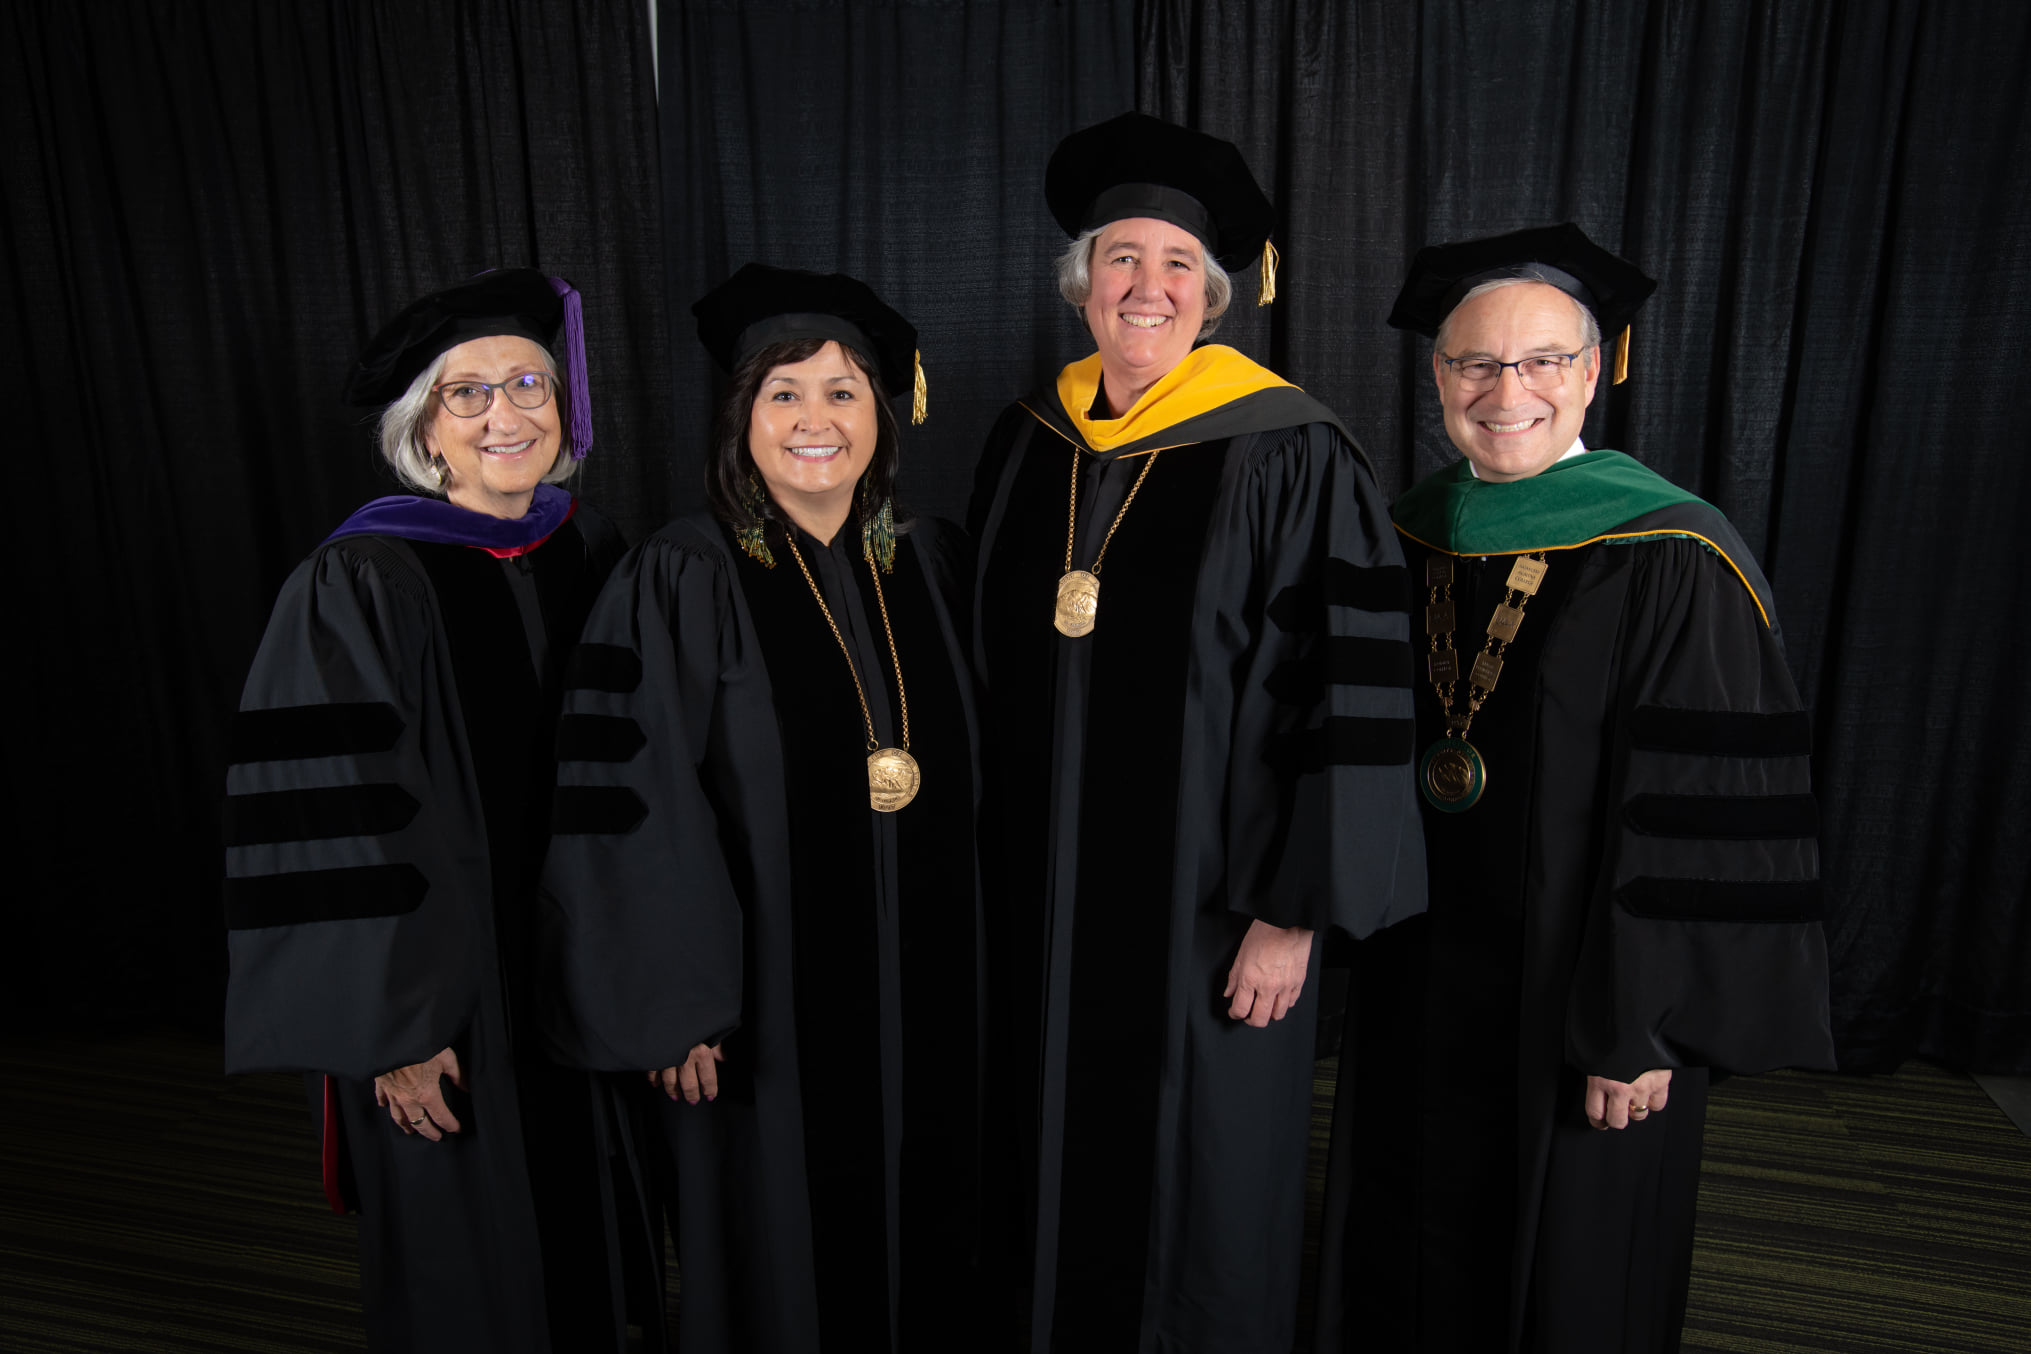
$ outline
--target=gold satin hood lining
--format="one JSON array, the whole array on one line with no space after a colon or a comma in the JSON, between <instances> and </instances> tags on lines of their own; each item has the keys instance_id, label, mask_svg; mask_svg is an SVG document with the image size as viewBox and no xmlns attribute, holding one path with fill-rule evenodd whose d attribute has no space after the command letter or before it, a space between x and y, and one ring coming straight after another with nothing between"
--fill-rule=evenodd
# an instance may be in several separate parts
<instances>
[{"instance_id":1,"label":"gold satin hood lining","mask_svg":"<svg viewBox=\"0 0 2031 1354\"><path fill-rule=\"evenodd\" d=\"M1093 451L1102 453L1162 434L1164 430L1264 390L1293 385L1229 346L1214 344L1198 347L1148 390L1120 419L1095 419L1086 415L1096 401L1102 378L1101 358L1097 352L1064 368L1057 379L1056 394L1068 419Z\"/></svg>"}]
</instances>

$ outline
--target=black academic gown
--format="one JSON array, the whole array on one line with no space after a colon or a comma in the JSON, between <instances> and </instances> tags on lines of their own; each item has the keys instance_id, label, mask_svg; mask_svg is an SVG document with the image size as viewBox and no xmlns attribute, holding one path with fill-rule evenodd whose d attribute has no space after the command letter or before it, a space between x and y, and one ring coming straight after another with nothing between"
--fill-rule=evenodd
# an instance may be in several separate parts
<instances>
[{"instance_id":1,"label":"black academic gown","mask_svg":"<svg viewBox=\"0 0 2031 1354\"><path fill-rule=\"evenodd\" d=\"M985 1319L978 1305L979 1018L975 723L962 646L972 553L955 527L925 519L899 537L893 572L882 579L923 787L914 802L891 814L869 807L863 713L843 654L776 526L770 529L773 569L742 553L719 525L703 516L671 523L623 560L589 620L566 701L554 846L546 878L563 1001L551 1023L557 1055L576 1066L635 1071L681 1064L694 1044L724 1042L718 1099L695 1106L657 1098L676 1191L672 1212L683 1288L680 1347L696 1351L939 1350L965 1346ZM881 745L901 744L895 668L869 568L850 528L825 547L800 530L795 538L860 671Z\"/></svg>"},{"instance_id":2,"label":"black academic gown","mask_svg":"<svg viewBox=\"0 0 2031 1354\"><path fill-rule=\"evenodd\" d=\"M371 1348L388 1351L624 1349L624 1255L638 1295L656 1290L628 1136L606 1086L544 1061L535 1034L535 895L554 771L550 750L562 672L584 614L622 547L614 528L583 507L532 551L506 560L468 546L354 535L323 544L284 584L250 673L233 730L225 817L231 964L226 1017L227 1071L312 1070L323 1116L328 1183L359 1209L363 1303ZM401 1133L374 1099L375 1075L429 1059L448 1046L458 1055L468 1090L443 1089L464 1130L436 1142Z\"/></svg>"},{"instance_id":3,"label":"black academic gown","mask_svg":"<svg viewBox=\"0 0 2031 1354\"><path fill-rule=\"evenodd\" d=\"M1432 879L1429 915L1356 946L1322 1248L1320 1351L1675 1351L1686 1302L1708 1071L1832 1066L1808 749L1810 728L1777 640L1767 585L1730 525L1708 505L1688 502L1609 529L1617 539L1548 552L1548 570L1468 737L1489 765L1485 795L1466 812L1424 811ZM1591 1129L1582 1110L1586 1074L1627 1082L1651 1068L1674 1068L1667 1107L1621 1131ZM1455 647L1466 665L1480 649L1515 556L1457 558ZM1445 723L1430 683L1419 683L1417 711L1420 748L1441 736ZM1421 585L1430 548L1405 542L1413 582Z\"/></svg>"},{"instance_id":4,"label":"black academic gown","mask_svg":"<svg viewBox=\"0 0 2031 1354\"><path fill-rule=\"evenodd\" d=\"M1003 1182L1030 1219L1009 1262L1031 1285L1029 1348L1282 1353L1291 1347L1298 1290L1319 952L1292 1013L1264 1030L1229 1019L1221 989L1250 920L1362 935L1423 908L1423 854L1407 767L1411 749L1407 596L1399 549L1365 460L1328 411L1293 387L1275 387L1144 440L1168 445L1123 519L1104 560L1097 629L1073 640L1053 629L1053 603L1064 566L1070 468L1080 463L1077 565L1088 568L1141 466L1137 444L1093 455L1051 389L1011 407L992 432L977 475L973 512L980 552L976 662L987 693L989 790L982 821L1001 1075L994 1122L1009 1138L989 1155L1022 1165Z\"/></svg>"}]
</instances>

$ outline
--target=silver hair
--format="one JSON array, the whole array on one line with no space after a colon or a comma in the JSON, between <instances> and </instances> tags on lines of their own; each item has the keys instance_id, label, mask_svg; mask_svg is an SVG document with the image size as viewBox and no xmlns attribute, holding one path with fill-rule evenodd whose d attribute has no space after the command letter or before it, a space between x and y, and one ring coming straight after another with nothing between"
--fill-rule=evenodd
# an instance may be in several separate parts
<instances>
[{"instance_id":1,"label":"silver hair","mask_svg":"<svg viewBox=\"0 0 2031 1354\"><path fill-rule=\"evenodd\" d=\"M412 382L406 391L383 410L377 425L379 449L401 483L418 492L442 498L446 493L438 468L422 439L437 411L434 388L440 380L451 349L437 356ZM557 372L557 363L547 347L537 344L545 369L553 378L560 436L556 460L543 478L543 483L560 484L576 472L580 462L572 457L567 402L570 396Z\"/></svg>"},{"instance_id":2,"label":"silver hair","mask_svg":"<svg viewBox=\"0 0 2031 1354\"><path fill-rule=\"evenodd\" d=\"M1091 294L1090 258L1094 242L1111 222L1084 231L1070 241L1054 263L1060 293L1075 309L1082 311ZM1205 315L1197 340L1212 336L1232 300L1233 284L1229 274L1199 242L1205 285Z\"/></svg>"},{"instance_id":3,"label":"silver hair","mask_svg":"<svg viewBox=\"0 0 2031 1354\"><path fill-rule=\"evenodd\" d=\"M1434 353L1444 354L1453 317L1467 301L1501 288L1526 283L1540 283L1553 286L1573 304L1580 317L1582 326L1582 349L1592 353L1592 361L1597 364L1602 336L1597 320L1588 307L1552 281L1550 277L1527 265L1520 276L1493 279L1478 284L1463 295L1439 326L1434 342Z\"/></svg>"}]
</instances>

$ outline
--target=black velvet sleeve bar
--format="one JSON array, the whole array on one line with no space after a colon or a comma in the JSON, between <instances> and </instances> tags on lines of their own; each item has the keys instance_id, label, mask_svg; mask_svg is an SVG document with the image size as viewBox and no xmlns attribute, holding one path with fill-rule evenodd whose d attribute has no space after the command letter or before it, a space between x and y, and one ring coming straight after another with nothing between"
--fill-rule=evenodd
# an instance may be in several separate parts
<instances>
[{"instance_id":1,"label":"black velvet sleeve bar","mask_svg":"<svg viewBox=\"0 0 2031 1354\"><path fill-rule=\"evenodd\" d=\"M1336 426L1317 423L1262 437L1262 448L1241 461L1225 520L1215 522L1203 576L1197 635L1207 746L1225 749L1225 766L1186 780L1187 799L1198 789L1208 795L1183 838L1198 842L1200 880L1224 879L1227 909L1280 926L1337 927L1356 938L1425 909L1424 851L1410 770L1414 744L1407 592L1400 548L1366 463ZM1231 672L1231 693L1210 689Z\"/></svg>"},{"instance_id":2,"label":"black velvet sleeve bar","mask_svg":"<svg viewBox=\"0 0 2031 1354\"><path fill-rule=\"evenodd\" d=\"M1781 1066L1829 1067L1833 1064L1814 810L1802 706L1773 630L1763 623L1743 586L1709 549L1678 538L1610 549L1638 551L1623 610L1622 670L1612 696L1606 847L1568 1005L1568 1058L1581 1070L1627 1082L1649 1068L1699 1066L1751 1073Z\"/></svg>"},{"instance_id":3,"label":"black velvet sleeve bar","mask_svg":"<svg viewBox=\"0 0 2031 1354\"><path fill-rule=\"evenodd\" d=\"M478 981L469 963L491 904L484 823L437 598L412 554L400 542L363 536L325 545L294 572L281 591L245 686L222 814L228 843L224 897L231 964L225 1021L227 1070L315 1070L359 1078L424 1060L448 1045L472 1014Z\"/></svg>"},{"instance_id":4,"label":"black velvet sleeve bar","mask_svg":"<svg viewBox=\"0 0 2031 1354\"><path fill-rule=\"evenodd\" d=\"M750 795L780 804L780 758L772 746L774 724L745 709L759 657L738 621L730 563L710 527L678 522L651 536L620 562L587 620L579 655L560 721L559 782L541 901L553 979L545 1035L552 1055L570 1066L624 1072L676 1065L696 1043L716 1043L741 1022L743 920L728 853L743 854L737 825L771 821L745 807ZM733 760L744 781L716 783L708 764L716 740L731 734L755 755Z\"/></svg>"}]
</instances>

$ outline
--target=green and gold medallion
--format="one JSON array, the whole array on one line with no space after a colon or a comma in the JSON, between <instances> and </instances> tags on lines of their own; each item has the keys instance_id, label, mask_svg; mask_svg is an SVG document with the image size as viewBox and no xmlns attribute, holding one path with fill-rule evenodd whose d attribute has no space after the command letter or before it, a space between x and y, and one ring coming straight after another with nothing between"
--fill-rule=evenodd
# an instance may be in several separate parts
<instances>
[{"instance_id":1,"label":"green and gold medallion","mask_svg":"<svg viewBox=\"0 0 2031 1354\"><path fill-rule=\"evenodd\" d=\"M1419 770L1419 784L1424 797L1435 808L1443 812L1461 812L1472 807L1478 801L1487 783L1486 765L1477 750L1463 739L1448 736L1432 744L1423 755Z\"/></svg>"},{"instance_id":2,"label":"green and gold medallion","mask_svg":"<svg viewBox=\"0 0 2031 1354\"><path fill-rule=\"evenodd\" d=\"M1450 731L1427 749L1419 765L1419 786L1427 802L1442 812L1458 813L1475 806L1487 786L1488 773L1485 761L1465 737L1474 719L1500 680L1504 652L1520 631L1528 601L1538 591L1547 570L1543 551L1533 556L1516 556L1506 581L1504 600L1496 606L1486 629L1487 641L1468 669L1464 712L1454 713L1454 692L1461 677L1460 656L1452 644L1457 612L1452 594L1456 568L1452 556L1437 552L1426 563L1427 602L1425 627L1430 640L1426 669Z\"/></svg>"}]
</instances>

